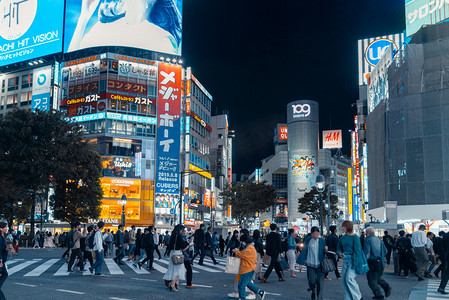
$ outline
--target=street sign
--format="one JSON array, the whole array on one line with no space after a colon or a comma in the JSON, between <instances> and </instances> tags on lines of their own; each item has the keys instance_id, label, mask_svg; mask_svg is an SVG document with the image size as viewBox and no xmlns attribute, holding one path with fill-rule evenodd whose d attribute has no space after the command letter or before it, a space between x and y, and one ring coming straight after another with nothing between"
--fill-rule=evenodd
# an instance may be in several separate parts
<instances>
[{"instance_id":1,"label":"street sign","mask_svg":"<svg viewBox=\"0 0 449 300\"><path fill-rule=\"evenodd\" d=\"M174 215L176 211L175 208L171 208L170 210L170 214Z\"/></svg>"}]
</instances>

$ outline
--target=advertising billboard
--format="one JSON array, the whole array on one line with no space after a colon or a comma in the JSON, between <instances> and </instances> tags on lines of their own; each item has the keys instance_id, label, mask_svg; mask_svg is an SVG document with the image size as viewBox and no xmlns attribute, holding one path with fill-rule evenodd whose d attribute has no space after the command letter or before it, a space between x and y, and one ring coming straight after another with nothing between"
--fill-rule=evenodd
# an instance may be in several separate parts
<instances>
[{"instance_id":1,"label":"advertising billboard","mask_svg":"<svg viewBox=\"0 0 449 300\"><path fill-rule=\"evenodd\" d=\"M323 149L338 149L342 148L342 130L326 130L328 131L323 131Z\"/></svg>"},{"instance_id":2,"label":"advertising billboard","mask_svg":"<svg viewBox=\"0 0 449 300\"><path fill-rule=\"evenodd\" d=\"M50 108L51 83L51 72L52 70L50 65L45 67L36 69L33 70L33 78L32 101L32 106L31 104L32 111L40 110L43 111L48 112Z\"/></svg>"},{"instance_id":3,"label":"advertising billboard","mask_svg":"<svg viewBox=\"0 0 449 300\"><path fill-rule=\"evenodd\" d=\"M288 138L288 131L286 126L281 126L283 127L279 127L279 140L287 140Z\"/></svg>"},{"instance_id":4,"label":"advertising billboard","mask_svg":"<svg viewBox=\"0 0 449 300\"><path fill-rule=\"evenodd\" d=\"M0 66L11 64L59 52L62 50L63 17L64 1L36 0L16 1L18 0L2 0L0 3L0 11L3 15L0 19Z\"/></svg>"},{"instance_id":5,"label":"advertising billboard","mask_svg":"<svg viewBox=\"0 0 449 300\"><path fill-rule=\"evenodd\" d=\"M390 46L376 66L372 71L368 79L367 98L368 113L371 113L378 104L385 100L388 100L389 96L388 68L393 61L393 50Z\"/></svg>"},{"instance_id":6,"label":"advertising billboard","mask_svg":"<svg viewBox=\"0 0 449 300\"><path fill-rule=\"evenodd\" d=\"M441 0L405 0L406 29L406 35L409 36L413 35L415 33L424 25L436 24L449 18L449 1Z\"/></svg>"},{"instance_id":7,"label":"advertising billboard","mask_svg":"<svg viewBox=\"0 0 449 300\"><path fill-rule=\"evenodd\" d=\"M181 66L162 63L159 65L158 98L158 116L157 139L157 156L156 179L156 185L155 192L158 194L179 194L179 175L180 140L181 128L180 124L181 106L181 75L182 71Z\"/></svg>"},{"instance_id":8,"label":"advertising billboard","mask_svg":"<svg viewBox=\"0 0 449 300\"><path fill-rule=\"evenodd\" d=\"M137 166L134 158L130 157L123 157L103 156L102 158L103 172L103 176L108 177L112 177L135 178L140 178L140 173L137 172L136 169ZM136 155L137 157L137 152Z\"/></svg>"},{"instance_id":9,"label":"advertising billboard","mask_svg":"<svg viewBox=\"0 0 449 300\"><path fill-rule=\"evenodd\" d=\"M374 68L391 45L394 57L397 55L397 51L403 48L404 44L404 33L395 34L384 36L358 40L358 51L359 85L368 85L368 78L370 74Z\"/></svg>"},{"instance_id":10,"label":"advertising billboard","mask_svg":"<svg viewBox=\"0 0 449 300\"><path fill-rule=\"evenodd\" d=\"M113 0L98 0L94 1L78 0L67 0L65 15L64 52L70 52L91 47L112 46L118 46L138 48L181 56L182 26L182 0L133 1Z\"/></svg>"}]
</instances>

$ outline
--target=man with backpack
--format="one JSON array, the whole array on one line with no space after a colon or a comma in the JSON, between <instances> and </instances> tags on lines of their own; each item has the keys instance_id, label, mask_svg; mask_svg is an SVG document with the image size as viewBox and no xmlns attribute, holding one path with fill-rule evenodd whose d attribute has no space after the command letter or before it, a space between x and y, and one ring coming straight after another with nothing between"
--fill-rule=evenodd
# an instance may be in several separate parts
<instances>
[{"instance_id":1,"label":"man with backpack","mask_svg":"<svg viewBox=\"0 0 449 300\"><path fill-rule=\"evenodd\" d=\"M387 264L390 265L392 250L394 247L394 240L392 236L388 234L388 231L384 231L383 241L387 249L387 252L385 257L386 259Z\"/></svg>"},{"instance_id":2,"label":"man with backpack","mask_svg":"<svg viewBox=\"0 0 449 300\"><path fill-rule=\"evenodd\" d=\"M146 254L146 258L141 261L137 264L140 269L147 261L149 261L149 270L154 270L153 265L154 255L154 251L155 247L153 235L154 230L155 230L153 226L149 226L148 231L142 238L143 242L143 244Z\"/></svg>"},{"instance_id":3,"label":"man with backpack","mask_svg":"<svg viewBox=\"0 0 449 300\"><path fill-rule=\"evenodd\" d=\"M97 225L97 230L93 230L92 232L92 236L89 240L89 246L92 246L92 248L95 252L95 258L96 258L95 262L89 269L89 271L97 276L104 276L101 272L104 259L103 236L101 232L103 229L105 224L103 221L99 221Z\"/></svg>"},{"instance_id":4,"label":"man with backpack","mask_svg":"<svg viewBox=\"0 0 449 300\"><path fill-rule=\"evenodd\" d=\"M125 255L124 244L123 225L119 224L115 239L116 252L116 256L114 259L115 262L120 265L124 265L124 263L122 261Z\"/></svg>"},{"instance_id":5,"label":"man with backpack","mask_svg":"<svg viewBox=\"0 0 449 300\"><path fill-rule=\"evenodd\" d=\"M74 272L72 269L76 256L79 260L80 271L84 271L84 266L82 253L80 247L80 242L81 238L87 237L80 232L81 226L82 225L78 221L74 223L74 227L69 233L67 241L68 247L71 248L71 253L68 265L68 272Z\"/></svg>"},{"instance_id":6,"label":"man with backpack","mask_svg":"<svg viewBox=\"0 0 449 300\"><path fill-rule=\"evenodd\" d=\"M405 237L405 231L400 229L399 234L400 238L396 241L395 248L398 252L399 256L399 276L401 272L403 269L405 278L408 278L408 276L410 269L409 263L407 255L408 251L412 248L411 244L411 240Z\"/></svg>"}]
</instances>

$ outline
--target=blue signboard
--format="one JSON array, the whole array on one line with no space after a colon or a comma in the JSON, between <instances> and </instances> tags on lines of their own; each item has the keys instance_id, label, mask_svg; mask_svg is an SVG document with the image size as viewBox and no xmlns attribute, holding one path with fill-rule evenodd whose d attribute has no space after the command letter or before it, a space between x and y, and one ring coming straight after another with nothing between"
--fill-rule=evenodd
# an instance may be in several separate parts
<instances>
[{"instance_id":1,"label":"blue signboard","mask_svg":"<svg viewBox=\"0 0 449 300\"><path fill-rule=\"evenodd\" d=\"M64 1L39 0L0 0L0 66L11 64L55 53L62 51L63 29Z\"/></svg>"},{"instance_id":2,"label":"blue signboard","mask_svg":"<svg viewBox=\"0 0 449 300\"><path fill-rule=\"evenodd\" d=\"M125 114L108 112L106 113L102 112L102 113L91 114L87 115L77 116L70 118L72 121L77 122L83 122L102 119L108 119L126 121L130 121L138 123L153 124L153 125L157 124L157 118L146 117L142 116L130 115Z\"/></svg>"},{"instance_id":3,"label":"blue signboard","mask_svg":"<svg viewBox=\"0 0 449 300\"><path fill-rule=\"evenodd\" d=\"M52 72L51 66L46 66L46 67L34 69L33 72L33 80L32 99L32 103L31 107L33 111L39 110L48 112L50 108L50 103L51 81L51 70Z\"/></svg>"},{"instance_id":4,"label":"blue signboard","mask_svg":"<svg viewBox=\"0 0 449 300\"><path fill-rule=\"evenodd\" d=\"M372 66L376 66L378 62L379 62L383 55L388 49L391 45L393 48L392 55L394 57L398 49L397 45L391 40L386 38L381 38L372 42L367 48L365 52L365 58L368 63Z\"/></svg>"},{"instance_id":5,"label":"blue signboard","mask_svg":"<svg viewBox=\"0 0 449 300\"><path fill-rule=\"evenodd\" d=\"M406 35L409 36L413 35L415 33L424 25L436 24L445 20L449 17L449 1L439 0L406 0L405 3L406 29Z\"/></svg>"}]
</instances>

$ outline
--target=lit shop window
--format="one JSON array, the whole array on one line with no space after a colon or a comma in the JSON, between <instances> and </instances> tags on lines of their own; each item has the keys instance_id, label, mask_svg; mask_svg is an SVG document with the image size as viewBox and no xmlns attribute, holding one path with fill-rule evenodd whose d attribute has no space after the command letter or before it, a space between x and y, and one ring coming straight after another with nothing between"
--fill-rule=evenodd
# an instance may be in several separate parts
<instances>
[{"instance_id":1,"label":"lit shop window","mask_svg":"<svg viewBox=\"0 0 449 300\"><path fill-rule=\"evenodd\" d=\"M101 214L100 219L121 219L122 211L123 207L120 203L119 205L117 200L102 200L102 210ZM126 219L140 219L140 201L127 201L125 207L125 213Z\"/></svg>"},{"instance_id":2,"label":"lit shop window","mask_svg":"<svg viewBox=\"0 0 449 300\"><path fill-rule=\"evenodd\" d=\"M103 191L103 198L120 198L124 195L126 195L127 199L140 199L141 195L140 196L141 184L140 180L136 180L117 178L101 178L101 180Z\"/></svg>"}]
</instances>

